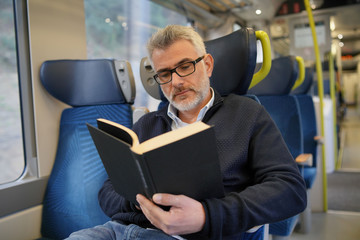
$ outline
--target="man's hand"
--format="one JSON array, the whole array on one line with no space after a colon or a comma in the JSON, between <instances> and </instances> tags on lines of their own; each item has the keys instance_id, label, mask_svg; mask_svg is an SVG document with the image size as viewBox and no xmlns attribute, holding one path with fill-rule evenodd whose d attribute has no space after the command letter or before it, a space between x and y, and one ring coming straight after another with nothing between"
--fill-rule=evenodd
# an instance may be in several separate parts
<instances>
[{"instance_id":1,"label":"man's hand","mask_svg":"<svg viewBox=\"0 0 360 240\"><path fill-rule=\"evenodd\" d=\"M137 198L136 198L143 212L147 218L152 224L166 233L170 235L177 235L194 233L200 231L203 227L205 223L205 212L201 203L193 199L183 195L161 194L154 194L153 199L154 203L138 193ZM169 206L171 207L169 211L165 211L153 203L165 206Z\"/></svg>"}]
</instances>

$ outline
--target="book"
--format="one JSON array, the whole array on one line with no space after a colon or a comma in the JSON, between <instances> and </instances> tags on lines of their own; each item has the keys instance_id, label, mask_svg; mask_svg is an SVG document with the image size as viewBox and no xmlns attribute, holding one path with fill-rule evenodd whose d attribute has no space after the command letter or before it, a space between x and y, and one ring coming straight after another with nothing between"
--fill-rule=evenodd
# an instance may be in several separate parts
<instances>
[{"instance_id":1,"label":"book","mask_svg":"<svg viewBox=\"0 0 360 240\"><path fill-rule=\"evenodd\" d=\"M182 194L200 201L209 198L220 198L224 197L224 190L223 186L219 160L216 148L215 135L213 127L201 122L194 123L179 129L165 133L140 143L138 137L134 131L120 124L104 119L97 119L98 128L87 124L90 133L104 166L116 192L128 200L137 205L136 195L140 193L150 199L156 193Z\"/></svg>"}]
</instances>

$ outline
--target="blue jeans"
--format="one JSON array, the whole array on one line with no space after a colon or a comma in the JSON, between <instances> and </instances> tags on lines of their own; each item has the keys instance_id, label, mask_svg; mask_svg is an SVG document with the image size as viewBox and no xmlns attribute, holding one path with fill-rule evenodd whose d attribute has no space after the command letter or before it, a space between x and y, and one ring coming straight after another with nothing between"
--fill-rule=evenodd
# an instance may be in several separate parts
<instances>
[{"instance_id":1,"label":"blue jeans","mask_svg":"<svg viewBox=\"0 0 360 240\"><path fill-rule=\"evenodd\" d=\"M145 229L133 224L128 225L124 225L114 221L110 221L102 225L91 228L85 229L72 233L66 240L87 240L91 239L102 240L140 240L144 239L155 240L172 240L177 239L170 236L159 230L155 229Z\"/></svg>"}]
</instances>

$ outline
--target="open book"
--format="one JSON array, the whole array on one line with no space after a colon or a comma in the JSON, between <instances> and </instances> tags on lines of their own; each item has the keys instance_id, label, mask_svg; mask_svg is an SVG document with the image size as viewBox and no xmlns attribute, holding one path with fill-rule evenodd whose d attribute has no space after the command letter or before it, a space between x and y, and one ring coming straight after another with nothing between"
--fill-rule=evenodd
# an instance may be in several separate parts
<instances>
[{"instance_id":1,"label":"open book","mask_svg":"<svg viewBox=\"0 0 360 240\"><path fill-rule=\"evenodd\" d=\"M183 194L197 200L202 200L208 198L220 198L224 196L224 192L219 161L216 148L214 129L210 126L201 122L194 123L182 128L165 133L140 143L136 134L130 129L117 123L103 119L97 119L98 128L91 125L87 124L89 130L102 161L116 192L130 201L137 205L136 194L140 193L149 198L156 193Z\"/></svg>"}]
</instances>

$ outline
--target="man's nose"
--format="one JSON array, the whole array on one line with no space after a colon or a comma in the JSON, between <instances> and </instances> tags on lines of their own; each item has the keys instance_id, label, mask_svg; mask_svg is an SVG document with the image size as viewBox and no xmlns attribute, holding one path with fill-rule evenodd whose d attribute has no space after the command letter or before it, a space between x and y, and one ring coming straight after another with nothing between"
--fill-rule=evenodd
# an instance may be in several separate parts
<instances>
[{"instance_id":1,"label":"man's nose","mask_svg":"<svg viewBox=\"0 0 360 240\"><path fill-rule=\"evenodd\" d=\"M181 85L182 85L184 81L183 77L181 77L175 72L173 72L172 75L172 83L174 86Z\"/></svg>"}]
</instances>

